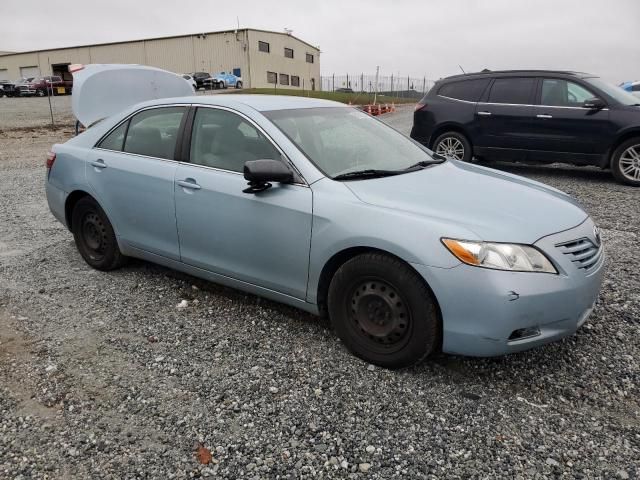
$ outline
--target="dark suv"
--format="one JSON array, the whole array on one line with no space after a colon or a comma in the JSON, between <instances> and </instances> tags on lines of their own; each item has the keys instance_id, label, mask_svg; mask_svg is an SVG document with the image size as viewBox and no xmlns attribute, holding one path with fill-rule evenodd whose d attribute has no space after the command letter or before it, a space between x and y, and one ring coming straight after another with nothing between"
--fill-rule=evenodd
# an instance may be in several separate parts
<instances>
[{"instance_id":1,"label":"dark suv","mask_svg":"<svg viewBox=\"0 0 640 480\"><path fill-rule=\"evenodd\" d=\"M561 162L610 168L617 181L640 187L640 99L592 75L574 72L522 70L487 72L454 76L438 81L416 106L411 137L440 154L466 161L473 158L548 163Z\"/></svg>"}]
</instances>

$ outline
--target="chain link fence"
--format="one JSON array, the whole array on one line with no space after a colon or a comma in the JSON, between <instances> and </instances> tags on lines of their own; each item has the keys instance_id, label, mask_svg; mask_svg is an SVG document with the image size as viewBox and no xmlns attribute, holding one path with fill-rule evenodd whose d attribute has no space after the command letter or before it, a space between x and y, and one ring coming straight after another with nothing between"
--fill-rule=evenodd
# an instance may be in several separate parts
<instances>
[{"instance_id":1,"label":"chain link fence","mask_svg":"<svg viewBox=\"0 0 640 480\"><path fill-rule=\"evenodd\" d=\"M425 77L412 77L392 74L388 76L378 76L377 92L380 94L398 97L420 98L434 85L434 81ZM321 76L321 89L324 91L341 91L341 89L350 89L354 92L373 93L376 91L376 74L362 74L329 75L325 76Z\"/></svg>"}]
</instances>

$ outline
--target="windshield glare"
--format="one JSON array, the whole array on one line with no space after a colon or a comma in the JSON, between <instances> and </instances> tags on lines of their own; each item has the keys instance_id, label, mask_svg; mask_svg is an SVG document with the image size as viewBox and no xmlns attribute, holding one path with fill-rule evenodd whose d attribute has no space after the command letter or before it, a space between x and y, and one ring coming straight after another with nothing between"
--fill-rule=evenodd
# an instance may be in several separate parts
<instances>
[{"instance_id":1,"label":"windshield glare","mask_svg":"<svg viewBox=\"0 0 640 480\"><path fill-rule=\"evenodd\" d=\"M433 160L424 148L398 132L379 121L354 108L342 107L330 107L271 111L263 113L299 147L316 166L327 176L334 177L345 173L369 169L384 170L402 170L421 162Z\"/></svg>"},{"instance_id":2,"label":"windshield glare","mask_svg":"<svg viewBox=\"0 0 640 480\"><path fill-rule=\"evenodd\" d=\"M594 77L592 78L587 78L584 80L591 84L600 89L613 98L618 102L624 105L637 105L640 101L637 97L635 97L631 94L625 91L621 88L608 83L599 78Z\"/></svg>"}]
</instances>

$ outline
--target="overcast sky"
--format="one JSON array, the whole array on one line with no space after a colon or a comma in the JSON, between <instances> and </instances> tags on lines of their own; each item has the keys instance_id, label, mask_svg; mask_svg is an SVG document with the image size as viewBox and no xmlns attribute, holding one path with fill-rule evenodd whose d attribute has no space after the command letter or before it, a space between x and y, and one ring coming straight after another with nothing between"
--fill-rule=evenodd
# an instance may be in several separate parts
<instances>
[{"instance_id":1,"label":"overcast sky","mask_svg":"<svg viewBox=\"0 0 640 480\"><path fill-rule=\"evenodd\" d=\"M518 68L548 68L580 70L598 74L613 82L640 79L640 0L400 0L379 2L371 0L291 0L276 1L250 0L216 1L206 0L114 0L104 1L78 0L40 0L18 1L0 0L0 50L20 51L211 31L234 28L239 16L240 26L279 31L289 27L297 37L321 48L322 75L372 73L379 64L382 74L399 74L434 79L459 72L459 63L466 70Z\"/></svg>"}]
</instances>

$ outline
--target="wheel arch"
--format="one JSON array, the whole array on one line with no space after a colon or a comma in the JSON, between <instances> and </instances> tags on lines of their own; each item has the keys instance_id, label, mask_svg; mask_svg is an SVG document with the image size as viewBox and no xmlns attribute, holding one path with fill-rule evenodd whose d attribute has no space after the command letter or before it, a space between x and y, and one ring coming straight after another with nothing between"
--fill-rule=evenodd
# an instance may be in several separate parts
<instances>
[{"instance_id":1,"label":"wheel arch","mask_svg":"<svg viewBox=\"0 0 640 480\"><path fill-rule=\"evenodd\" d=\"M640 127L634 127L631 129L625 131L618 135L613 143L610 148L607 154L602 161L601 167L605 168L607 167L611 167L612 165L614 154L618 147L623 143L633 138L638 137L640 140Z\"/></svg>"},{"instance_id":2,"label":"wheel arch","mask_svg":"<svg viewBox=\"0 0 640 480\"><path fill-rule=\"evenodd\" d=\"M66 227L72 232L72 222L73 210L80 199L85 197L89 197L93 199L97 203L99 203L91 194L83 190L73 190L67 197L65 201L65 207L64 207Z\"/></svg>"},{"instance_id":3,"label":"wheel arch","mask_svg":"<svg viewBox=\"0 0 640 480\"><path fill-rule=\"evenodd\" d=\"M428 148L433 149L435 141L438 137L444 133L451 131L464 135L467 140L471 146L473 152L473 143L469 134L462 124L454 123L447 123L438 126L433 132L429 140Z\"/></svg>"},{"instance_id":4,"label":"wheel arch","mask_svg":"<svg viewBox=\"0 0 640 480\"><path fill-rule=\"evenodd\" d=\"M442 323L442 314L439 302L432 288L423 276L408 262L402 258L386 250L379 248L367 246L354 246L343 249L337 252L326 261L321 271L317 286L317 305L320 316L324 317L328 317L327 301L329 286L334 276L340 267L352 258L365 253L377 253L386 255L395 259L406 265L419 276L431 294L433 300L435 305L440 323Z\"/></svg>"}]
</instances>

